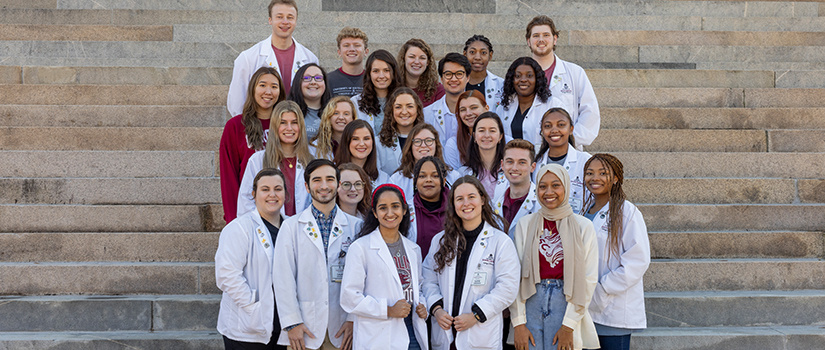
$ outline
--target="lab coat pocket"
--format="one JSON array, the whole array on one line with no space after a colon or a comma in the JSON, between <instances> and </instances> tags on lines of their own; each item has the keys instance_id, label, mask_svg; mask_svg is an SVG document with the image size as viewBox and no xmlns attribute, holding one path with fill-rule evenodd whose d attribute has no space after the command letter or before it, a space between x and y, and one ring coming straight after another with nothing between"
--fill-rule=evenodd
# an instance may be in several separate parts
<instances>
[{"instance_id":1,"label":"lab coat pocket","mask_svg":"<svg viewBox=\"0 0 825 350\"><path fill-rule=\"evenodd\" d=\"M596 286L590 305L589 310L591 314L598 314L609 307L610 304L614 302L615 296L607 293L600 283Z\"/></svg>"},{"instance_id":2,"label":"lab coat pocket","mask_svg":"<svg viewBox=\"0 0 825 350\"><path fill-rule=\"evenodd\" d=\"M358 317L357 323L359 323L358 330L358 347L365 349L386 349L390 343L391 345L393 340L391 338L392 333L391 325L396 319L392 318L386 319L378 319L367 317ZM402 339L396 339L395 342L400 342Z\"/></svg>"},{"instance_id":3,"label":"lab coat pocket","mask_svg":"<svg viewBox=\"0 0 825 350\"><path fill-rule=\"evenodd\" d=\"M484 323L476 323L475 325L464 332L472 349L491 349L501 347L502 331L502 322L495 322L501 319L494 317L488 317L488 321Z\"/></svg>"},{"instance_id":4,"label":"lab coat pocket","mask_svg":"<svg viewBox=\"0 0 825 350\"><path fill-rule=\"evenodd\" d=\"M474 299L480 298L492 289L494 274L494 266L490 263L482 262L479 268L470 276L471 290L472 294L476 296Z\"/></svg>"},{"instance_id":5,"label":"lab coat pocket","mask_svg":"<svg viewBox=\"0 0 825 350\"><path fill-rule=\"evenodd\" d=\"M239 310L237 314L238 318L238 328L241 333L248 334L264 334L266 331L262 317L261 302L259 301L241 308Z\"/></svg>"}]
</instances>

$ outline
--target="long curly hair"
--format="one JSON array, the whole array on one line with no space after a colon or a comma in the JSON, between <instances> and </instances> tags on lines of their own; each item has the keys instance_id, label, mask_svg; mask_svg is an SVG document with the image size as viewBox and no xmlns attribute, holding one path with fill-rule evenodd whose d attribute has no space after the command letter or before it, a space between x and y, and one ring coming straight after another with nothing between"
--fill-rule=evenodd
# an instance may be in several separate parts
<instances>
[{"instance_id":1,"label":"long curly hair","mask_svg":"<svg viewBox=\"0 0 825 350\"><path fill-rule=\"evenodd\" d=\"M277 69L270 67L261 67L253 74L248 85L247 96L243 106L241 121L249 144L254 150L259 150L264 149L264 133L262 125L257 116L257 108L260 107L255 99L255 89L261 77L268 74L273 75L277 78L279 89L278 97L276 104L284 100L286 95L283 89L283 83Z\"/></svg>"},{"instance_id":2,"label":"long curly hair","mask_svg":"<svg viewBox=\"0 0 825 350\"><path fill-rule=\"evenodd\" d=\"M513 61L509 67L505 76L502 91L502 95L501 104L505 110L509 110L510 99L516 94L515 83L514 81L516 68L523 65L529 66L533 69L535 78L535 86L534 93L539 99L543 103L547 102L551 95L544 72L538 62L530 57L520 57Z\"/></svg>"},{"instance_id":3,"label":"long curly hair","mask_svg":"<svg viewBox=\"0 0 825 350\"><path fill-rule=\"evenodd\" d=\"M321 98L321 110L325 107L331 98L331 89L329 85L326 71L316 63L309 63L300 67L294 75L288 98L288 99L296 102L300 107L302 113L306 115L308 107L305 101L302 90L302 83L303 77L307 69L311 67L316 67L320 70L324 80L325 88Z\"/></svg>"},{"instance_id":4,"label":"long curly hair","mask_svg":"<svg viewBox=\"0 0 825 350\"><path fill-rule=\"evenodd\" d=\"M496 177L500 169L501 161L504 155L505 139L503 136L503 125L500 118L496 113L487 111L478 116L474 123L473 131L468 148L468 160L467 165L475 176L481 176L488 171L490 176ZM496 147L495 157L491 169L486 169L476 140L475 131L480 121L486 119L491 119L495 120L502 136Z\"/></svg>"},{"instance_id":5,"label":"long curly hair","mask_svg":"<svg viewBox=\"0 0 825 350\"><path fill-rule=\"evenodd\" d=\"M460 94L457 100L455 108L456 113L455 114L458 126L458 131L456 137L456 141L461 163L466 165L469 160L469 154L468 150L471 144L471 138L472 130L465 124L460 116L459 107L462 101L468 98L475 98L479 100L483 106L489 107L487 104L484 94L476 90L469 90Z\"/></svg>"},{"instance_id":6,"label":"long curly hair","mask_svg":"<svg viewBox=\"0 0 825 350\"><path fill-rule=\"evenodd\" d=\"M466 238L463 233L463 221L456 212L455 201L455 192L457 188L463 184L469 184L474 186L482 198L482 210L481 214L482 220L482 225L488 224L498 230L502 230L499 223L503 221L500 215L496 214L492 209L490 196L486 193L484 187L478 179L472 176L467 175L460 178L453 184L451 192L448 199L448 204L446 213L444 234L439 241L439 249L434 253L434 257L436 264L435 271L440 272L455 259L459 258L464 253L469 254L466 247L467 243Z\"/></svg>"},{"instance_id":7,"label":"long curly hair","mask_svg":"<svg viewBox=\"0 0 825 350\"><path fill-rule=\"evenodd\" d=\"M612 255L619 259L620 245L623 234L623 208L626 197L622 187L624 178L623 173L623 165L619 159L612 155L604 153L596 153L583 165L586 170L594 160L599 160L608 170L608 177L607 181L612 184L609 192L608 221L608 238L606 243L608 254L608 262ZM588 195L582 208L582 213L595 203L595 196L588 191ZM614 179L617 182L613 183Z\"/></svg>"},{"instance_id":8,"label":"long curly hair","mask_svg":"<svg viewBox=\"0 0 825 350\"><path fill-rule=\"evenodd\" d=\"M388 97L399 85L399 73L395 59L390 52L382 49L375 51L368 56L365 66L365 74L362 85L363 89L358 102L358 109L362 112L368 115L379 115L382 111L382 106L380 105L378 96L370 75L375 61L379 60L386 63L391 68L391 81L388 87Z\"/></svg>"},{"instance_id":9,"label":"long curly hair","mask_svg":"<svg viewBox=\"0 0 825 350\"><path fill-rule=\"evenodd\" d=\"M345 128L343 132L340 144L333 160L333 163L337 165L352 162L352 156L349 146L352 140L355 131L363 128L368 130L373 143L372 148L366 159L363 169L368 175L372 182L378 179L379 173L377 165L376 139L372 128L366 120L356 119L348 124Z\"/></svg>"},{"instance_id":10,"label":"long curly hair","mask_svg":"<svg viewBox=\"0 0 825 350\"><path fill-rule=\"evenodd\" d=\"M399 75L401 86L409 86L406 80L406 72L405 57L408 50L412 47L416 47L422 50L427 55L427 67L419 78L417 85L414 89L423 92L424 100L430 100L436 92L439 79L436 70L433 51L429 45L422 39L414 38L407 41L400 50L397 57L397 63L403 70Z\"/></svg>"},{"instance_id":11,"label":"long curly hair","mask_svg":"<svg viewBox=\"0 0 825 350\"><path fill-rule=\"evenodd\" d=\"M560 107L555 107L546 111L543 115L541 119L541 124L539 124L543 126L545 118L552 114L557 112L565 116L572 129L573 123L572 118L566 110ZM538 152L536 154L534 161L538 162L541 157L549 150L549 144L546 139L542 138L542 142ZM572 132L568 137L568 143L574 147L576 147L575 138Z\"/></svg>"},{"instance_id":12,"label":"long curly hair","mask_svg":"<svg viewBox=\"0 0 825 350\"><path fill-rule=\"evenodd\" d=\"M399 233L405 237L408 236L410 225L411 227L409 206L404 198L403 192L396 186L392 185L381 185L373 192L371 201L370 210L365 218L361 229L357 235L357 239L363 237L369 234L379 227L380 223L375 215L377 200L384 193L389 191L396 194L402 205L404 212L402 219L399 225Z\"/></svg>"},{"instance_id":13,"label":"long curly hair","mask_svg":"<svg viewBox=\"0 0 825 350\"><path fill-rule=\"evenodd\" d=\"M342 173L348 170L357 172L363 184L363 189L364 193L363 197L359 202L357 206L357 211L365 218L366 218L370 209L371 202L370 202L372 190L371 180L366 172L359 166L353 163L344 163L337 166L341 174ZM341 196L337 196L336 200L340 203Z\"/></svg>"},{"instance_id":14,"label":"long curly hair","mask_svg":"<svg viewBox=\"0 0 825 350\"><path fill-rule=\"evenodd\" d=\"M398 97L405 94L410 95L413 99L416 106L416 117L413 126L424 123L423 109L423 105L417 94L411 89L403 86L396 89L389 97L384 107L384 118L382 126L378 133L381 144L387 147L393 147L393 137L398 134L398 127L394 117L394 105Z\"/></svg>"},{"instance_id":15,"label":"long curly hair","mask_svg":"<svg viewBox=\"0 0 825 350\"><path fill-rule=\"evenodd\" d=\"M409 135L402 152L401 164L396 171L400 171L404 177L412 178L414 174L414 169L416 162L412 149L413 145L413 140L418 134L424 130L429 130L434 136L434 142L433 147L435 147L434 157L435 157L443 162L443 148L440 142L438 131L431 125L427 123L420 123L413 128ZM449 168L449 172L453 168Z\"/></svg>"},{"instance_id":16,"label":"long curly hair","mask_svg":"<svg viewBox=\"0 0 825 350\"><path fill-rule=\"evenodd\" d=\"M269 133L269 142L267 142L263 159L263 168L279 168L282 160L286 157L282 145L278 131L282 116L286 113L293 112L296 116L299 127L298 134L298 138L294 146L296 157L298 162L305 166L314 158L309 150L309 143L307 139L305 123L302 113L298 105L294 101L284 100L275 105L272 112Z\"/></svg>"},{"instance_id":17,"label":"long curly hair","mask_svg":"<svg viewBox=\"0 0 825 350\"><path fill-rule=\"evenodd\" d=\"M311 141L316 149L316 157L321 158L332 159L334 156L332 148L333 134L332 122L331 119L339 103L347 103L349 106L352 113L351 117L353 120L357 118L354 105L348 96L337 96L332 98L323 110L320 117L320 126L318 132Z\"/></svg>"}]
</instances>

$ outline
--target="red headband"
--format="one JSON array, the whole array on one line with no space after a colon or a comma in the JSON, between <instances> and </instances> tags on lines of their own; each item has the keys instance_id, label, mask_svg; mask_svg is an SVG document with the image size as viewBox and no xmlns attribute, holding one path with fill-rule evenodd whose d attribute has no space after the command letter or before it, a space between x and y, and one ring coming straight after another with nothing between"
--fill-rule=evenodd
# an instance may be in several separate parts
<instances>
[{"instance_id":1,"label":"red headband","mask_svg":"<svg viewBox=\"0 0 825 350\"><path fill-rule=\"evenodd\" d=\"M396 189L400 192L401 196L402 202L405 202L405 195L403 189L402 189L398 186L394 184L386 183L388 184L383 184L378 186L373 192L372 197L371 199L373 204L375 201L375 195L378 191L380 189L386 187L391 187Z\"/></svg>"}]
</instances>

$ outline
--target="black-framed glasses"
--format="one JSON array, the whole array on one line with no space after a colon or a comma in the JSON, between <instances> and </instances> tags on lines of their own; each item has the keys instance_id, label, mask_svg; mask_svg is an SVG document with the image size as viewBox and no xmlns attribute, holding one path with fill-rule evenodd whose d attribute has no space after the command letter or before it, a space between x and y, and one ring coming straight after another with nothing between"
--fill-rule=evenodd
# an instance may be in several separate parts
<instances>
[{"instance_id":1,"label":"black-framed glasses","mask_svg":"<svg viewBox=\"0 0 825 350\"><path fill-rule=\"evenodd\" d=\"M451 79L454 77L458 79L462 79L466 76L466 72L462 71L453 72L449 71L444 71L442 74L445 79Z\"/></svg>"},{"instance_id":2,"label":"black-framed glasses","mask_svg":"<svg viewBox=\"0 0 825 350\"><path fill-rule=\"evenodd\" d=\"M413 145L417 147L419 147L423 144L427 146L433 146L435 139L433 138L426 138L422 139L420 138L416 138L412 140Z\"/></svg>"},{"instance_id":3,"label":"black-framed glasses","mask_svg":"<svg viewBox=\"0 0 825 350\"><path fill-rule=\"evenodd\" d=\"M317 82L322 82L324 79L323 75L317 75L313 76L309 75L306 75L302 77L302 80L305 82L310 82L314 79Z\"/></svg>"},{"instance_id":4,"label":"black-framed glasses","mask_svg":"<svg viewBox=\"0 0 825 350\"><path fill-rule=\"evenodd\" d=\"M354 187L355 190L362 190L364 187L364 183L361 181L357 181L353 183L348 181L344 181L346 182L341 182L341 186L345 191L349 191Z\"/></svg>"}]
</instances>

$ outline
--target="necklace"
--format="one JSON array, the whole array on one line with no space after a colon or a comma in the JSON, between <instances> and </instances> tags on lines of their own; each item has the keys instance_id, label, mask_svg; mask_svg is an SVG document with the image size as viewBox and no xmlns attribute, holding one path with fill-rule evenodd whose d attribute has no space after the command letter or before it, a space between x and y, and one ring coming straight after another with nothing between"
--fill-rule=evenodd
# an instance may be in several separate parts
<instances>
[{"instance_id":1,"label":"necklace","mask_svg":"<svg viewBox=\"0 0 825 350\"><path fill-rule=\"evenodd\" d=\"M292 169L294 165L294 162L289 159L291 158L285 158L286 161L289 168Z\"/></svg>"}]
</instances>

